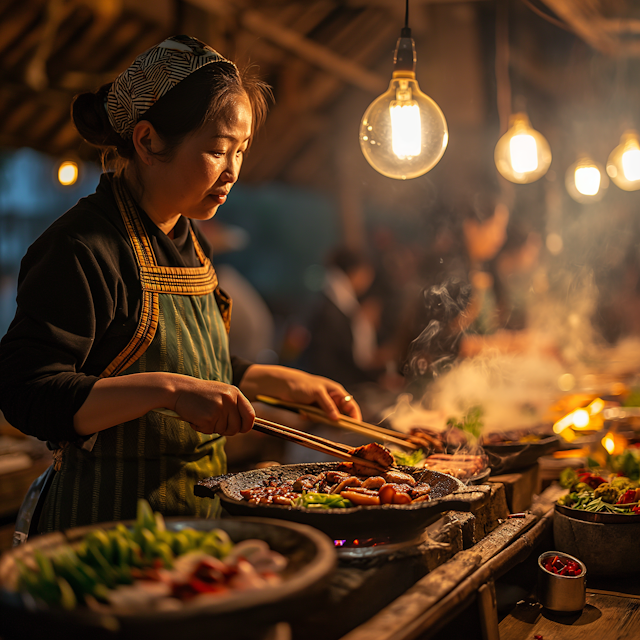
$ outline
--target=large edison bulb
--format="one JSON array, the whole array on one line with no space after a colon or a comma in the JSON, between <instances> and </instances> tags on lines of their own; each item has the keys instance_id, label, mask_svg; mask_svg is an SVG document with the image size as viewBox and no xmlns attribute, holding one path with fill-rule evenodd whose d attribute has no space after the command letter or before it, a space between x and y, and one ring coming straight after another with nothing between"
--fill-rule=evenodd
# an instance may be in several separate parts
<instances>
[{"instance_id":1,"label":"large edison bulb","mask_svg":"<svg viewBox=\"0 0 640 640\"><path fill-rule=\"evenodd\" d=\"M415 49L411 38L404 37L399 39L396 51L396 65L388 90L370 104L363 116L360 127L360 144L363 154L371 166L381 174L391 178L405 180L423 175L435 166L444 154L448 141L448 130L446 120L439 106L428 96L421 91L415 77Z\"/></svg>"},{"instance_id":2,"label":"large edison bulb","mask_svg":"<svg viewBox=\"0 0 640 640\"><path fill-rule=\"evenodd\" d=\"M622 136L619 145L610 153L606 166L606 170L612 181L620 188L627 191L632 191L640 189L640 145L637 132L633 130L626 130Z\"/></svg>"},{"instance_id":3,"label":"large edison bulb","mask_svg":"<svg viewBox=\"0 0 640 640\"><path fill-rule=\"evenodd\" d=\"M534 182L544 175L548 169L552 158L548 143L542 134L532 128L527 115L523 113L518 113L511 116L509 129L499 140L495 147L494 158L497 169L503 177L512 182L522 184Z\"/></svg>"},{"instance_id":4,"label":"large edison bulb","mask_svg":"<svg viewBox=\"0 0 640 640\"><path fill-rule=\"evenodd\" d=\"M609 182L603 167L594 161L588 155L582 155L579 160L568 168L565 177L565 184L568 192L571 197L578 202L585 204L598 201L602 198L608 186Z\"/></svg>"}]
</instances>

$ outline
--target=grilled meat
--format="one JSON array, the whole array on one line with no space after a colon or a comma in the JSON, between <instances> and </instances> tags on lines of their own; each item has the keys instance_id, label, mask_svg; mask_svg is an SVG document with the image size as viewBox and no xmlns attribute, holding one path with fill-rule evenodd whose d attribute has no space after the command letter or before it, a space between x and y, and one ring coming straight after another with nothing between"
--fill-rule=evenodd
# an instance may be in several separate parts
<instances>
[{"instance_id":1,"label":"grilled meat","mask_svg":"<svg viewBox=\"0 0 640 640\"><path fill-rule=\"evenodd\" d=\"M412 486L416 484L416 480L411 475L398 471L392 470L383 474L384 479L389 483L408 484Z\"/></svg>"},{"instance_id":2,"label":"grilled meat","mask_svg":"<svg viewBox=\"0 0 640 640\"><path fill-rule=\"evenodd\" d=\"M384 468L388 468L394 464L394 458L390 451L381 445L374 442L352 449L351 454L355 456L369 460L377 463Z\"/></svg>"},{"instance_id":3,"label":"grilled meat","mask_svg":"<svg viewBox=\"0 0 640 640\"><path fill-rule=\"evenodd\" d=\"M311 474L307 474L297 478L293 485L293 490L299 492L308 491L312 491L315 486L319 481L319 477L315 475Z\"/></svg>"},{"instance_id":4,"label":"grilled meat","mask_svg":"<svg viewBox=\"0 0 640 640\"><path fill-rule=\"evenodd\" d=\"M348 476L331 489L330 493L337 494L335 493L340 493L348 487L359 487L363 484L361 479L354 476Z\"/></svg>"},{"instance_id":5,"label":"grilled meat","mask_svg":"<svg viewBox=\"0 0 640 640\"><path fill-rule=\"evenodd\" d=\"M369 489L379 489L387 481L383 477L379 476L371 476L366 479L362 484L363 487Z\"/></svg>"}]
</instances>

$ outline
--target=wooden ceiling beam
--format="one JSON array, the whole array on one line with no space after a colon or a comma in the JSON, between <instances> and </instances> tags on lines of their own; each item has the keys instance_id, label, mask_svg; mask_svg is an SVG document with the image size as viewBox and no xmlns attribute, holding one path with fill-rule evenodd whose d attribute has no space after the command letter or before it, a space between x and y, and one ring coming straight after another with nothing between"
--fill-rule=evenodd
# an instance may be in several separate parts
<instances>
[{"instance_id":1,"label":"wooden ceiling beam","mask_svg":"<svg viewBox=\"0 0 640 640\"><path fill-rule=\"evenodd\" d=\"M262 12L251 9L240 10L240 6L230 10L229 3L218 0L187 0L192 4L206 10L218 13L227 13L231 10L238 10L238 21L241 26L256 35L271 41L283 49L340 78L349 84L374 93L383 91L387 85L386 80L379 75L353 62L338 55L329 49L305 37L298 32L283 26L275 21L268 18Z\"/></svg>"},{"instance_id":2,"label":"wooden ceiling beam","mask_svg":"<svg viewBox=\"0 0 640 640\"><path fill-rule=\"evenodd\" d=\"M604 54L613 57L635 57L640 56L640 40L633 37L640 35L640 20L631 18L619 18L603 15L606 7L600 0L544 0L547 6L567 24L575 33L592 47Z\"/></svg>"}]
</instances>

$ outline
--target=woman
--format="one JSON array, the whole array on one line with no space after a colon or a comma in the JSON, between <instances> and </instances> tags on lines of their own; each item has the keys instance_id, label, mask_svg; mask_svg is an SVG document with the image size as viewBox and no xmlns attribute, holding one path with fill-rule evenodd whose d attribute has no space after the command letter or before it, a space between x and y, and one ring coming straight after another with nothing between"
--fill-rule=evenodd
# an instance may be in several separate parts
<instances>
[{"instance_id":1,"label":"woman","mask_svg":"<svg viewBox=\"0 0 640 640\"><path fill-rule=\"evenodd\" d=\"M302 403L317 403L337 420L339 412L358 418L361 411L340 384L279 366L257 365L229 358L227 334L232 303L219 288L205 241L191 221L210 219L226 200L256 130L265 117L267 89L201 41L177 35L143 53L112 83L75 99L72 112L77 129L89 143L117 151L117 171L103 174L98 189L57 220L30 248L21 265L16 316L0 346L0 407L11 424L52 444L56 471L38 523L41 532L98 522L134 518L137 499L144 496L154 509L168 515L215 516L214 502L193 496L193 486L200 478L225 473L224 438L251 430L255 413L250 401L259 393ZM153 409L169 408L183 419L166 418Z\"/></svg>"}]
</instances>

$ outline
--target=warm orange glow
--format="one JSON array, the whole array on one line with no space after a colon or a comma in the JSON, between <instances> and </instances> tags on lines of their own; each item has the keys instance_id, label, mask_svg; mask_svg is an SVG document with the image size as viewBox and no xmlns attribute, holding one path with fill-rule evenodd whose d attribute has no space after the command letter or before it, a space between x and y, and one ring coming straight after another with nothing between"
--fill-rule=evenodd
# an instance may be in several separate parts
<instances>
[{"instance_id":1,"label":"warm orange glow","mask_svg":"<svg viewBox=\"0 0 640 640\"><path fill-rule=\"evenodd\" d=\"M624 452L628 443L627 439L623 436L614 432L609 432L602 438L601 443L607 452L611 455L618 455Z\"/></svg>"},{"instance_id":2,"label":"warm orange glow","mask_svg":"<svg viewBox=\"0 0 640 640\"><path fill-rule=\"evenodd\" d=\"M589 412L584 409L577 409L573 414L572 418L572 422L574 427L579 429L583 429L589 426L590 419Z\"/></svg>"},{"instance_id":3,"label":"warm orange glow","mask_svg":"<svg viewBox=\"0 0 640 640\"><path fill-rule=\"evenodd\" d=\"M601 441L604 447L607 451L609 454L613 454L615 447L615 443L613 439L610 434L607 434Z\"/></svg>"},{"instance_id":4,"label":"warm orange glow","mask_svg":"<svg viewBox=\"0 0 640 640\"><path fill-rule=\"evenodd\" d=\"M599 413L604 409L605 405L604 401L600 398L596 398L589 404L587 408L586 408L590 415L595 415Z\"/></svg>"},{"instance_id":5,"label":"warm orange glow","mask_svg":"<svg viewBox=\"0 0 640 640\"><path fill-rule=\"evenodd\" d=\"M570 412L562 418L554 423L553 430L556 434L560 434L563 438L569 442L575 440L576 436L575 430L579 431L586 430L596 431L602 429L604 425L604 421L602 413L605 407L605 402L600 398L595 398L584 408L578 408Z\"/></svg>"},{"instance_id":6,"label":"warm orange glow","mask_svg":"<svg viewBox=\"0 0 640 640\"><path fill-rule=\"evenodd\" d=\"M562 459L578 457L583 457L589 455L590 451L589 447L580 447L582 448L563 450L553 452L552 457L556 459Z\"/></svg>"},{"instance_id":7,"label":"warm orange glow","mask_svg":"<svg viewBox=\"0 0 640 640\"><path fill-rule=\"evenodd\" d=\"M65 186L70 186L76 183L79 171L77 163L69 160L61 163L58 169L58 179L60 183Z\"/></svg>"}]
</instances>

